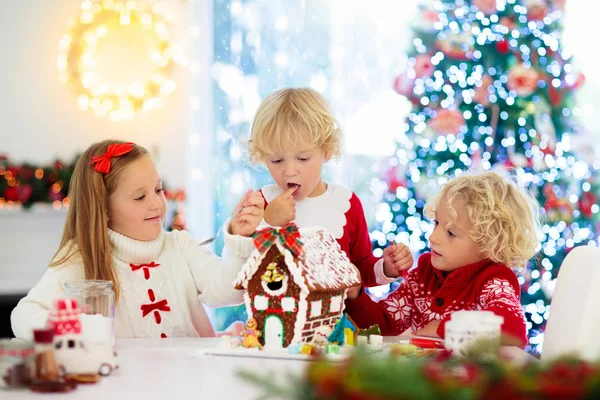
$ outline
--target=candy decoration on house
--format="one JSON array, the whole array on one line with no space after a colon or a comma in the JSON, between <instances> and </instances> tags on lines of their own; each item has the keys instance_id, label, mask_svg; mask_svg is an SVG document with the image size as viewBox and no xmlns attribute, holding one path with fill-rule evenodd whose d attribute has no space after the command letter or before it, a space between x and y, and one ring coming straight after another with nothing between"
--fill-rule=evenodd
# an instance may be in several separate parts
<instances>
[{"instance_id":1,"label":"candy decoration on house","mask_svg":"<svg viewBox=\"0 0 600 400\"><path fill-rule=\"evenodd\" d=\"M187 62L183 54L182 47L174 43L168 25L171 15L161 6L152 6L141 1L109 1L93 3L87 0L81 3L82 13L71 28L71 32L60 39L57 63L60 83L69 83L77 93L77 104L82 111L90 109L98 116L108 116L112 121L132 119L139 111L148 111L162 107L165 98L175 90L176 84L171 75L176 64L185 65ZM135 66L146 66L147 73L140 76L138 71L134 78L123 77L123 72L110 67L115 61L102 56L110 47L113 52L117 50L140 58L129 60L135 62ZM120 73L117 79L110 76ZM124 72L131 72L131 67Z\"/></svg>"},{"instance_id":2,"label":"candy decoration on house","mask_svg":"<svg viewBox=\"0 0 600 400\"><path fill-rule=\"evenodd\" d=\"M258 232L254 236L256 249L240 272L235 283L236 288L245 290L244 298L248 317L256 321L256 329L262 331L262 336L258 338L266 350L287 347L291 344L309 343L313 341L317 328L325 326L333 328L337 320L342 317L347 288L360 284L360 276L331 234L322 227L297 228L293 223L278 229L268 229Z\"/></svg>"},{"instance_id":3,"label":"candy decoration on house","mask_svg":"<svg viewBox=\"0 0 600 400\"><path fill-rule=\"evenodd\" d=\"M64 371L68 380L80 383L95 383L103 376L108 376L118 365L116 358L116 354L111 346L103 343L93 343L85 340L81 333L80 310L76 300L72 298L63 298L55 301L53 309L50 311L47 323L47 328L52 329L54 334L55 359Z\"/></svg>"},{"instance_id":4,"label":"candy decoration on house","mask_svg":"<svg viewBox=\"0 0 600 400\"><path fill-rule=\"evenodd\" d=\"M368 337L371 335L381 335L381 333L379 325L375 324L366 329L361 329L358 333L359 336L364 336Z\"/></svg>"},{"instance_id":5,"label":"candy decoration on house","mask_svg":"<svg viewBox=\"0 0 600 400\"><path fill-rule=\"evenodd\" d=\"M249 318L246 324L245 329L242 333L243 340L242 341L242 346L245 348L255 348L262 349L262 345L260 343L258 339L262 334L262 332L256 329L257 323L254 318Z\"/></svg>"},{"instance_id":6,"label":"candy decoration on house","mask_svg":"<svg viewBox=\"0 0 600 400\"><path fill-rule=\"evenodd\" d=\"M358 343L357 338L360 331L361 331L351 318L345 312L337 322L333 331L328 338L329 342L337 344L341 346L342 345L354 346Z\"/></svg>"}]
</instances>

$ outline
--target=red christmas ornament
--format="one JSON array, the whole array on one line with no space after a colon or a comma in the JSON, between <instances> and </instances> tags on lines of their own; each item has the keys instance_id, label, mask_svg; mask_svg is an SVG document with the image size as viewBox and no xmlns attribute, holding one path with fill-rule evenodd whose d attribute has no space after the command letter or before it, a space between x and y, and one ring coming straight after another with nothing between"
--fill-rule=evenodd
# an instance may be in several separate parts
<instances>
[{"instance_id":1,"label":"red christmas ornament","mask_svg":"<svg viewBox=\"0 0 600 400\"><path fill-rule=\"evenodd\" d=\"M562 99L563 95L559 92L557 88L555 88L549 81L548 86L548 91L550 103L555 107L559 105Z\"/></svg>"},{"instance_id":2,"label":"red christmas ornament","mask_svg":"<svg viewBox=\"0 0 600 400\"><path fill-rule=\"evenodd\" d=\"M34 170L31 168L24 168L23 173L23 179L24 181L28 181L32 179L34 175Z\"/></svg>"},{"instance_id":3,"label":"red christmas ornament","mask_svg":"<svg viewBox=\"0 0 600 400\"><path fill-rule=\"evenodd\" d=\"M16 186L8 186L3 195L6 201L18 201L19 195L18 191Z\"/></svg>"},{"instance_id":4,"label":"red christmas ornament","mask_svg":"<svg viewBox=\"0 0 600 400\"><path fill-rule=\"evenodd\" d=\"M510 46L508 41L506 40L503 40L496 42L496 47L497 51L501 54L507 54L510 50Z\"/></svg>"},{"instance_id":5,"label":"red christmas ornament","mask_svg":"<svg viewBox=\"0 0 600 400\"><path fill-rule=\"evenodd\" d=\"M24 184L17 186L18 198L18 200L22 202L22 203L26 203L31 197L32 193L32 189L31 185L27 184Z\"/></svg>"},{"instance_id":6,"label":"red christmas ornament","mask_svg":"<svg viewBox=\"0 0 600 400\"><path fill-rule=\"evenodd\" d=\"M438 362L434 361L429 361L431 362L426 363L424 367L424 374L427 379L434 383L438 383L442 382L445 377L442 364Z\"/></svg>"},{"instance_id":7,"label":"red christmas ornament","mask_svg":"<svg viewBox=\"0 0 600 400\"><path fill-rule=\"evenodd\" d=\"M385 178L388 184L388 188L390 192L396 192L398 187L406 187L406 182L401 176L398 170L398 167L392 167L387 170L385 174Z\"/></svg>"},{"instance_id":8,"label":"red christmas ornament","mask_svg":"<svg viewBox=\"0 0 600 400\"><path fill-rule=\"evenodd\" d=\"M583 73L579 72L576 75L575 82L569 87L572 89L577 89L581 87L585 82L585 76Z\"/></svg>"},{"instance_id":9,"label":"red christmas ornament","mask_svg":"<svg viewBox=\"0 0 600 400\"><path fill-rule=\"evenodd\" d=\"M592 192L587 191L583 193L580 198L578 203L579 209L583 215L587 218L591 218L593 214L592 210L592 206L596 203L596 199Z\"/></svg>"},{"instance_id":10,"label":"red christmas ornament","mask_svg":"<svg viewBox=\"0 0 600 400\"><path fill-rule=\"evenodd\" d=\"M49 196L50 201L62 201L65 196L65 194L60 191L58 192L54 192L51 188L48 193L48 198Z\"/></svg>"},{"instance_id":11,"label":"red christmas ornament","mask_svg":"<svg viewBox=\"0 0 600 400\"><path fill-rule=\"evenodd\" d=\"M323 378L318 381L315 387L315 391L317 395L321 398L328 398L340 393L342 389L342 384L341 377L337 374L331 374Z\"/></svg>"},{"instance_id":12,"label":"red christmas ornament","mask_svg":"<svg viewBox=\"0 0 600 400\"><path fill-rule=\"evenodd\" d=\"M412 96L414 87L414 79L410 78L406 73L402 73L395 78L393 85L394 90L399 94L406 97Z\"/></svg>"}]
</instances>

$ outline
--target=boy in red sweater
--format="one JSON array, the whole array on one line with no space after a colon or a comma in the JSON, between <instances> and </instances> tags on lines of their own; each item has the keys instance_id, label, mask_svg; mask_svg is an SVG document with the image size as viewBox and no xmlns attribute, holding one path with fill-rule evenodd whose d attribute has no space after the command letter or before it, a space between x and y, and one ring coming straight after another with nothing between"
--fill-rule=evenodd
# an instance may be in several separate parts
<instances>
[{"instance_id":1,"label":"boy in red sweater","mask_svg":"<svg viewBox=\"0 0 600 400\"><path fill-rule=\"evenodd\" d=\"M521 346L527 343L524 313L520 301L519 283L512 268L522 268L534 254L539 243L537 236L539 227L538 206L535 200L527 193L495 173L488 172L480 175L465 174L449 181L434 200L426 206L426 215L434 220L434 229L429 239L431 252L424 254L419 258L417 267L409 271L399 288L380 303L392 323L394 334L400 334L409 328L417 335L444 337L445 322L449 320L452 312L459 310L489 310L504 318L502 329L504 343Z\"/></svg>"}]
</instances>

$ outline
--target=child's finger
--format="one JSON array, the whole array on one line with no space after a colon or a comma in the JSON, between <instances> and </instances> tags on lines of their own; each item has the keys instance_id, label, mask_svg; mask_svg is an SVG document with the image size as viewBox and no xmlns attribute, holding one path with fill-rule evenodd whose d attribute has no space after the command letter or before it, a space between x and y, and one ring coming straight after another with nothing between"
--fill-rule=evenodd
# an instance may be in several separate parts
<instances>
[{"instance_id":1,"label":"child's finger","mask_svg":"<svg viewBox=\"0 0 600 400\"><path fill-rule=\"evenodd\" d=\"M411 253L409 248L407 246L401 245L403 246L399 246L396 248L395 255L400 255L404 257L410 257Z\"/></svg>"},{"instance_id":2,"label":"child's finger","mask_svg":"<svg viewBox=\"0 0 600 400\"><path fill-rule=\"evenodd\" d=\"M397 245L393 244L391 244L384 248L384 254L385 254L391 257L395 255L397 252Z\"/></svg>"},{"instance_id":3,"label":"child's finger","mask_svg":"<svg viewBox=\"0 0 600 400\"><path fill-rule=\"evenodd\" d=\"M393 254L394 255L401 254L401 253L405 254L409 254L410 252L409 248L403 244L399 244L395 243L396 244L392 244L389 246L388 247Z\"/></svg>"},{"instance_id":4,"label":"child's finger","mask_svg":"<svg viewBox=\"0 0 600 400\"><path fill-rule=\"evenodd\" d=\"M232 214L235 215L243 208L244 204L246 201L248 197L253 190L252 189L248 189L244 194L240 200L237 204Z\"/></svg>"},{"instance_id":5,"label":"child's finger","mask_svg":"<svg viewBox=\"0 0 600 400\"><path fill-rule=\"evenodd\" d=\"M262 209L260 209L256 207L244 207L246 208L242 209L238 215L239 216L249 216L247 215L256 216L260 216L262 213Z\"/></svg>"},{"instance_id":6,"label":"child's finger","mask_svg":"<svg viewBox=\"0 0 600 400\"><path fill-rule=\"evenodd\" d=\"M243 209L243 205L241 201L237 204L232 212L232 219L236 217L241 211Z\"/></svg>"},{"instance_id":7,"label":"child's finger","mask_svg":"<svg viewBox=\"0 0 600 400\"><path fill-rule=\"evenodd\" d=\"M291 187L287 189L282 195L285 199L290 199L293 195L297 188L295 187Z\"/></svg>"},{"instance_id":8,"label":"child's finger","mask_svg":"<svg viewBox=\"0 0 600 400\"><path fill-rule=\"evenodd\" d=\"M244 204L244 206L249 207L253 206L256 207L260 208L264 208L264 200L261 195L259 196L255 196L253 195L248 198Z\"/></svg>"},{"instance_id":9,"label":"child's finger","mask_svg":"<svg viewBox=\"0 0 600 400\"><path fill-rule=\"evenodd\" d=\"M410 256L406 256L398 255L394 257L393 256L393 260L394 264L398 264L408 262L412 259L411 258Z\"/></svg>"}]
</instances>

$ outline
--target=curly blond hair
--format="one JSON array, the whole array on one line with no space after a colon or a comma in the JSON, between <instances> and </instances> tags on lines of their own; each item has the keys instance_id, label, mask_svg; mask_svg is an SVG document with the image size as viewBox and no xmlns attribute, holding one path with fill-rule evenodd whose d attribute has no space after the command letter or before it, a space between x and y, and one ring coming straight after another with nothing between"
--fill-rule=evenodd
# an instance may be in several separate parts
<instances>
[{"instance_id":1,"label":"curly blond hair","mask_svg":"<svg viewBox=\"0 0 600 400\"><path fill-rule=\"evenodd\" d=\"M427 217L434 218L436 208L440 201L445 201L456 219L456 203L461 203L466 208L469 218L473 225L469 234L472 240L479 245L482 252L487 258L515 269L521 269L535 253L539 244L538 233L540 228L539 205L530 193L520 188L514 183L493 172L487 172L480 174L466 173L447 182L442 189L425 207L425 213Z\"/></svg>"},{"instance_id":2,"label":"curly blond hair","mask_svg":"<svg viewBox=\"0 0 600 400\"><path fill-rule=\"evenodd\" d=\"M263 162L266 155L273 154L282 150L285 145L292 144L302 149L320 147L327 157L339 157L341 149L341 131L324 97L313 89L305 88L286 88L277 91L266 97L257 110L252 126L251 139L248 144L250 155L250 160L254 163Z\"/></svg>"}]
</instances>

